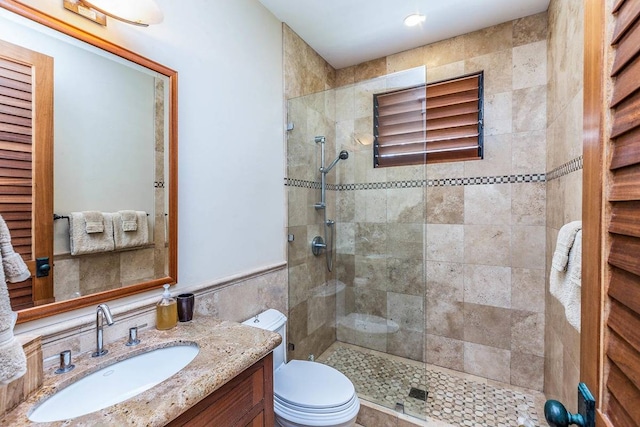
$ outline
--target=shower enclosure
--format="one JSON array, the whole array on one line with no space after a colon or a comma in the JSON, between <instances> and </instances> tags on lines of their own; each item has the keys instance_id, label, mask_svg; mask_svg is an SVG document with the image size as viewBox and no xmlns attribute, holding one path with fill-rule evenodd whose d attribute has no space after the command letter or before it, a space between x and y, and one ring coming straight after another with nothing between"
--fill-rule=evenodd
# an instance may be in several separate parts
<instances>
[{"instance_id":1,"label":"shower enclosure","mask_svg":"<svg viewBox=\"0 0 640 427\"><path fill-rule=\"evenodd\" d=\"M428 387L426 379L425 310L426 281L425 270L426 169L423 165L385 168L373 168L373 95L426 83L426 70L422 67L290 100L288 104L288 123L294 127L287 134L287 165L289 248L289 320L288 359L329 358L328 362L351 378L361 398L421 418L425 418ZM381 356L398 356L394 364L381 366ZM335 159L329 166L325 166L326 159ZM369 380L359 385L358 377Z\"/></svg>"}]
</instances>

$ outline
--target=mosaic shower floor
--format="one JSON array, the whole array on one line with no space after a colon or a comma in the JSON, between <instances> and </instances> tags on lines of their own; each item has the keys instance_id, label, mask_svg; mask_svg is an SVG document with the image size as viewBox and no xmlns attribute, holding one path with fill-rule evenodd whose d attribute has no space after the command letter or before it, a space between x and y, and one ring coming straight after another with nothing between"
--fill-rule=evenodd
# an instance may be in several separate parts
<instances>
[{"instance_id":1,"label":"mosaic shower floor","mask_svg":"<svg viewBox=\"0 0 640 427\"><path fill-rule=\"evenodd\" d=\"M426 365L422 363L347 344L336 342L316 360L334 367L351 379L359 395L363 399L388 408L395 408L397 403L403 403L405 413L420 419L431 418L456 426L515 427L519 416L528 416L536 427L541 425L540 421L543 417L540 405L544 403L543 393L523 389L431 365ZM421 391L427 391L427 401L421 400Z\"/></svg>"}]
</instances>

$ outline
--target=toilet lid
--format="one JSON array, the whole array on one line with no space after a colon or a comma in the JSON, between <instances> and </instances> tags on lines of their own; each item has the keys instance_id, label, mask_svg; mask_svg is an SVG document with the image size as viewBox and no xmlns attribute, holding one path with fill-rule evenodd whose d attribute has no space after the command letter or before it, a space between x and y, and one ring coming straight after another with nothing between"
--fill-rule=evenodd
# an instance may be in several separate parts
<instances>
[{"instance_id":1,"label":"toilet lid","mask_svg":"<svg viewBox=\"0 0 640 427\"><path fill-rule=\"evenodd\" d=\"M354 386L348 378L340 372L333 368L316 362L293 360L279 368L274 375L274 394L282 400L296 406L311 408L330 408L344 405L350 401L355 394Z\"/></svg>"}]
</instances>

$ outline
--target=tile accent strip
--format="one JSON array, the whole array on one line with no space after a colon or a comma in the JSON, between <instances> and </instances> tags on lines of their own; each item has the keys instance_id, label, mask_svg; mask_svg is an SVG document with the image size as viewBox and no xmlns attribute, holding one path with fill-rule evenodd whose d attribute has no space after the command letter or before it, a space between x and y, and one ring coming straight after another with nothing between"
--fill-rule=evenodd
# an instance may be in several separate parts
<instances>
[{"instance_id":1,"label":"tile accent strip","mask_svg":"<svg viewBox=\"0 0 640 427\"><path fill-rule=\"evenodd\" d=\"M546 182L546 176L544 173L534 174L510 175L463 178L448 178L416 180L364 183L342 184L327 184L326 188L329 190L342 191L405 188L428 187L457 186L495 184L526 183ZM319 189L321 188L321 183L317 182L288 178L284 178L285 186Z\"/></svg>"},{"instance_id":2,"label":"tile accent strip","mask_svg":"<svg viewBox=\"0 0 640 427\"><path fill-rule=\"evenodd\" d=\"M575 158L564 164L554 169L546 174L548 181L554 180L569 174L583 169L583 157L581 154L579 157Z\"/></svg>"}]
</instances>

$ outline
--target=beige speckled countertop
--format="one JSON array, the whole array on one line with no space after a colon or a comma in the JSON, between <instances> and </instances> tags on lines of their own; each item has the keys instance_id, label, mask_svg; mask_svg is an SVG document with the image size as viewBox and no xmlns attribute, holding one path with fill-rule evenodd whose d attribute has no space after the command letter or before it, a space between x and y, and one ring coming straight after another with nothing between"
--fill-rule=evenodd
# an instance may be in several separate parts
<instances>
[{"instance_id":1,"label":"beige speckled countertop","mask_svg":"<svg viewBox=\"0 0 640 427\"><path fill-rule=\"evenodd\" d=\"M158 331L154 329L141 330L138 335L141 343L134 347L126 347L123 340L104 345L110 353L98 359L90 357L90 353L73 355L74 371L61 375L52 374L56 367L45 369L43 387L0 420L0 426L126 426L162 426L177 417L199 401L223 385L266 355L282 341L278 334L232 322L201 316L188 323L180 323L170 331ZM50 423L34 423L28 420L27 414L38 402L78 379L115 362L147 351L173 345L179 343L196 343L201 350L192 362L176 374L158 385L130 399L102 410L69 420Z\"/></svg>"}]
</instances>

